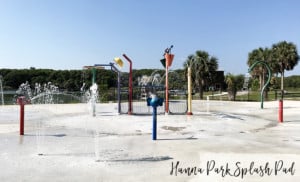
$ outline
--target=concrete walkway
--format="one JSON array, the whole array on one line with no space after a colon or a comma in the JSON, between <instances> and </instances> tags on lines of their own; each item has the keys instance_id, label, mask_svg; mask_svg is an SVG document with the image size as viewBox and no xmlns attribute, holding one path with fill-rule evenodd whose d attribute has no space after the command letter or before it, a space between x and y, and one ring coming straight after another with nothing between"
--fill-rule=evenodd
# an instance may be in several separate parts
<instances>
[{"instance_id":1,"label":"concrete walkway","mask_svg":"<svg viewBox=\"0 0 300 182\"><path fill-rule=\"evenodd\" d=\"M278 102L265 102L264 109L260 109L260 103L209 101L193 101L193 115L158 115L157 141L152 141L152 116L126 115L116 115L117 109L115 104L97 104L97 116L93 118L85 104L59 105L25 105L25 135L20 137L19 132L18 116L19 110L18 106L0 106L0 181L126 181L266 181L300 181L300 102L284 101L284 123L278 123Z\"/></svg>"}]
</instances>

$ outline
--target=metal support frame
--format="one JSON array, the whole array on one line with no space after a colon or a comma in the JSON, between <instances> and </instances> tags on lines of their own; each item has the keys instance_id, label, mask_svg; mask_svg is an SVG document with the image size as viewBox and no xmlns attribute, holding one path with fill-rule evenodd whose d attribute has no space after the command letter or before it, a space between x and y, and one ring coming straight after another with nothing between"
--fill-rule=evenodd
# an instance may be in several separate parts
<instances>
[{"instance_id":1,"label":"metal support frame","mask_svg":"<svg viewBox=\"0 0 300 182\"><path fill-rule=\"evenodd\" d=\"M251 72L256 65L258 64L262 64L267 68L268 74L268 79L264 86L263 87L261 91L261 109L263 109L264 95L263 96L264 91L270 82L271 78L271 70L269 66L266 62L262 61L255 61L257 62L253 62L255 63L251 65L248 71L249 72Z\"/></svg>"},{"instance_id":2,"label":"metal support frame","mask_svg":"<svg viewBox=\"0 0 300 182\"><path fill-rule=\"evenodd\" d=\"M169 91L168 76L169 68L171 65L173 61L174 55L175 54L171 54L171 50L173 47L173 45L171 45L170 48L166 48L164 53L165 63L165 114L169 114Z\"/></svg>"},{"instance_id":3,"label":"metal support frame","mask_svg":"<svg viewBox=\"0 0 300 182\"><path fill-rule=\"evenodd\" d=\"M115 63L111 63L107 64L96 64L93 66L100 66L107 67L107 66L111 67L111 70L117 73L118 78L117 79L118 97L118 112L120 115L121 111L121 96L120 92L121 93L120 85L121 77L121 73L119 69L118 71L118 68L113 64Z\"/></svg>"},{"instance_id":4,"label":"metal support frame","mask_svg":"<svg viewBox=\"0 0 300 182\"><path fill-rule=\"evenodd\" d=\"M123 58L124 56L125 58L129 63L129 83L128 90L129 94L128 101L128 113L130 116L133 112L132 105L133 92L132 79L133 81L132 74L132 63L131 59L126 56L126 54L123 54Z\"/></svg>"}]
</instances>

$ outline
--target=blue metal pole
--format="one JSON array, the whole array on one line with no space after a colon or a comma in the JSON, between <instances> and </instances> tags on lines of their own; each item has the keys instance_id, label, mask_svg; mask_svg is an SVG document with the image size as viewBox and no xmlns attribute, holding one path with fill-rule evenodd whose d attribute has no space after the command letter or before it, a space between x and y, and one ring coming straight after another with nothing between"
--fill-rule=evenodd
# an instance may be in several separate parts
<instances>
[{"instance_id":1,"label":"blue metal pole","mask_svg":"<svg viewBox=\"0 0 300 182\"><path fill-rule=\"evenodd\" d=\"M153 114L152 112L153 116L153 127L152 130L153 128L152 136L152 140L156 140L157 136L157 107L155 106L153 106Z\"/></svg>"}]
</instances>

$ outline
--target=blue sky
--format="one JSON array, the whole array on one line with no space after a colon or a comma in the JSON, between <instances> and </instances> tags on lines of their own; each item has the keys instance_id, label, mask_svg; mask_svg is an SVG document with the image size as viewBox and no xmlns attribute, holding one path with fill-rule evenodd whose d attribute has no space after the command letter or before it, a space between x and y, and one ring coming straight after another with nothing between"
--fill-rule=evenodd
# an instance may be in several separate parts
<instances>
[{"instance_id":1,"label":"blue sky","mask_svg":"<svg viewBox=\"0 0 300 182\"><path fill-rule=\"evenodd\" d=\"M299 54L300 38L300 1L296 0L154 0L148 1L142 0L14 0L0 0L0 68L30 68L28 67L59 69L81 69L83 66L111 62L114 57L121 57L124 52L133 60L133 69L150 68L163 68L160 62L164 49L172 44L174 47L171 52L176 54L171 69L181 68L188 55L193 54L197 50L205 50L211 55L217 57L219 62L219 68L227 73L245 74L248 68L246 63L249 51L261 47L270 47L275 43L285 40L297 45ZM286 75L300 75L300 64L293 71L289 71ZM125 65L122 71L128 71L127 61Z\"/></svg>"}]
</instances>

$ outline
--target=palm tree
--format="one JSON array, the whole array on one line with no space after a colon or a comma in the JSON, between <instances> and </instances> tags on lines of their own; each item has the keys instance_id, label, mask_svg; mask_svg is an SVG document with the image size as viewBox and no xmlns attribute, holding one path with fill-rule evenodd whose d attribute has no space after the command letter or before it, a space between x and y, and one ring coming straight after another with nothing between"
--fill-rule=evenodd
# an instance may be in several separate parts
<instances>
[{"instance_id":1,"label":"palm tree","mask_svg":"<svg viewBox=\"0 0 300 182\"><path fill-rule=\"evenodd\" d=\"M277 68L274 60L272 54L272 50L268 48L264 48L260 47L258 49L254 49L253 51L248 54L248 61L247 63L249 67L257 61L263 61L268 64L274 74L274 70L278 69ZM266 77L267 75L267 71L265 66L261 64L257 65L252 71L252 76L260 77L259 78L260 91L261 90L265 84ZM266 99L267 97L268 99L268 90L265 90L264 94Z\"/></svg>"},{"instance_id":2,"label":"palm tree","mask_svg":"<svg viewBox=\"0 0 300 182\"><path fill-rule=\"evenodd\" d=\"M209 70L207 76L206 83L204 83L208 86L212 86L214 83L217 77L216 71L218 70L218 65L217 58L212 56L212 58L211 56L207 63L208 69Z\"/></svg>"},{"instance_id":3,"label":"palm tree","mask_svg":"<svg viewBox=\"0 0 300 182\"><path fill-rule=\"evenodd\" d=\"M229 100L234 101L236 96L237 90L235 86L235 82L234 77L232 74L227 74L225 78L225 83L227 84L227 88L228 96Z\"/></svg>"},{"instance_id":4,"label":"palm tree","mask_svg":"<svg viewBox=\"0 0 300 182\"><path fill-rule=\"evenodd\" d=\"M288 70L293 70L294 68L298 63L299 59L299 54L298 56L296 45L290 42L283 41L276 44L273 44L272 48L274 60L276 60L277 67L277 73L280 73L281 75L281 91L283 92L284 89L284 74L285 70L290 71ZM282 94L282 98L283 97L283 93Z\"/></svg>"},{"instance_id":5,"label":"palm tree","mask_svg":"<svg viewBox=\"0 0 300 182\"><path fill-rule=\"evenodd\" d=\"M206 51L202 51L198 50L199 51L196 51L195 55L189 55L184 63L185 71L186 72L188 66L191 66L192 72L192 81L193 83L199 91L200 99L203 99L204 86L211 80L213 73L214 72L218 69L218 65L217 58L209 55Z\"/></svg>"},{"instance_id":6,"label":"palm tree","mask_svg":"<svg viewBox=\"0 0 300 182\"><path fill-rule=\"evenodd\" d=\"M229 100L234 101L235 101L237 92L238 90L242 89L243 85L244 76L242 75L233 75L229 73L225 77L225 81L227 85L227 89L228 95Z\"/></svg>"},{"instance_id":7,"label":"palm tree","mask_svg":"<svg viewBox=\"0 0 300 182\"><path fill-rule=\"evenodd\" d=\"M264 61L268 63L268 64L272 63L271 52L271 50L267 48L261 48L261 47L259 48L254 50L248 54L248 59L247 63L249 67L257 61ZM253 69L251 74L254 76L258 76L259 77L260 89L261 90L265 82L266 70L266 69L263 65L259 65Z\"/></svg>"}]
</instances>

